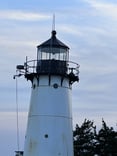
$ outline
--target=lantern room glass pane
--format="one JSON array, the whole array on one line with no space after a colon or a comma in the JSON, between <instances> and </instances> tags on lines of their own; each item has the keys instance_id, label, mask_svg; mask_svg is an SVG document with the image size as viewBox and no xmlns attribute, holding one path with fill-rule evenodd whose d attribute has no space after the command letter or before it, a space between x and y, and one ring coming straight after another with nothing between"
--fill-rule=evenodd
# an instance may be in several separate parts
<instances>
[{"instance_id":1,"label":"lantern room glass pane","mask_svg":"<svg viewBox=\"0 0 117 156\"><path fill-rule=\"evenodd\" d=\"M53 47L46 47L42 48L39 48L37 52L37 60L53 60L51 59L59 60L68 61L69 57L69 50L65 48Z\"/></svg>"}]
</instances>

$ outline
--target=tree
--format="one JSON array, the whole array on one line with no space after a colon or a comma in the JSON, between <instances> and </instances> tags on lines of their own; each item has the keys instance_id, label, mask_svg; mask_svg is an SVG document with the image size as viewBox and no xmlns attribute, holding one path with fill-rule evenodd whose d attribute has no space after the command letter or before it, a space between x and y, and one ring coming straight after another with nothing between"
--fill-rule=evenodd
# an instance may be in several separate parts
<instances>
[{"instance_id":1,"label":"tree","mask_svg":"<svg viewBox=\"0 0 117 156\"><path fill-rule=\"evenodd\" d=\"M77 124L73 133L74 137L74 156L117 156L117 132L115 131L114 131L113 127L108 127L105 121L103 119L102 121L102 125L101 129L100 129L97 134L96 127L92 121L85 119L83 124L79 127L78 124Z\"/></svg>"},{"instance_id":2,"label":"tree","mask_svg":"<svg viewBox=\"0 0 117 156\"><path fill-rule=\"evenodd\" d=\"M92 121L85 119L83 124L82 124L80 128L77 123L75 129L73 133L74 139L74 156L94 156L96 145L95 147L96 143L95 137L96 135L95 136L96 130L96 126L93 126L94 123Z\"/></svg>"},{"instance_id":3,"label":"tree","mask_svg":"<svg viewBox=\"0 0 117 156\"><path fill-rule=\"evenodd\" d=\"M102 127L99 131L97 136L96 134L97 145L96 146L96 153L100 156L117 156L117 131L116 133L112 127L109 128L104 120L102 120Z\"/></svg>"}]
</instances>

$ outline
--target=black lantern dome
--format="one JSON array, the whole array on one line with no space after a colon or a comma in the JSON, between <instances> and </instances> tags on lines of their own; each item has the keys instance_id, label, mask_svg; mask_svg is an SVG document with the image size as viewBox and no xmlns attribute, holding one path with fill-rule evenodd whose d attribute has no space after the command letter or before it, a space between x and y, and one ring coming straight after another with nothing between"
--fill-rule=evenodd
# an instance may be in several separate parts
<instances>
[{"instance_id":1,"label":"black lantern dome","mask_svg":"<svg viewBox=\"0 0 117 156\"><path fill-rule=\"evenodd\" d=\"M50 39L41 44L37 46L38 48L43 47L47 47L51 46L56 47L61 47L69 49L69 47L56 38L56 32L54 29L52 32L52 35Z\"/></svg>"}]
</instances>

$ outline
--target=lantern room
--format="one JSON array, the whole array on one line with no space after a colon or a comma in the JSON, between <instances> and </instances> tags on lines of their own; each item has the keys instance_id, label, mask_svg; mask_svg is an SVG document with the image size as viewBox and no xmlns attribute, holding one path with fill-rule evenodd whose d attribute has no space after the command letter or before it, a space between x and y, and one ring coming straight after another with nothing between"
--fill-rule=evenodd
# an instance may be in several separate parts
<instances>
[{"instance_id":1,"label":"lantern room","mask_svg":"<svg viewBox=\"0 0 117 156\"><path fill-rule=\"evenodd\" d=\"M76 62L69 61L69 47L56 38L56 30L53 30L52 33L51 38L43 43L37 46L37 59L35 60L28 60L27 56L26 59L26 63L25 61L24 65L17 65L17 71L19 71L19 75L15 75L14 78L17 76L20 76L25 75L25 79L26 77L28 81L29 80L33 81L34 76L35 77L39 78L40 75L49 75L49 79L51 75L57 75L62 76L62 78L63 80L63 77L67 77L69 80L70 85L76 81L79 81L79 64L75 63Z\"/></svg>"},{"instance_id":2,"label":"lantern room","mask_svg":"<svg viewBox=\"0 0 117 156\"><path fill-rule=\"evenodd\" d=\"M56 73L54 74L65 74L67 71L67 61L69 61L69 47L67 46L66 45L56 38L56 32L54 29L52 32L52 35L50 39L41 44L42 45L37 46L37 72L39 73L52 74Z\"/></svg>"}]
</instances>

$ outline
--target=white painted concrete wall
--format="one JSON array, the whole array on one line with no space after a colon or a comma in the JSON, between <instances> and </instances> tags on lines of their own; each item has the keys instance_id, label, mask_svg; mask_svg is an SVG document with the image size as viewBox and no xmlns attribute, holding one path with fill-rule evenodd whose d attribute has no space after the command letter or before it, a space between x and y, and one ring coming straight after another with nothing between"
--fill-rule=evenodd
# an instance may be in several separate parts
<instances>
[{"instance_id":1,"label":"white painted concrete wall","mask_svg":"<svg viewBox=\"0 0 117 156\"><path fill-rule=\"evenodd\" d=\"M69 86L69 81L66 77L63 81L62 87L61 84L61 77L59 76L52 76L50 81L50 85L48 85L48 80L49 80L48 76L40 76L39 81L35 78L34 77L31 97L29 114L28 119L27 129L25 143L24 152L24 156L73 156L73 145L72 124L72 118L71 97L71 90ZM58 88L54 88L53 86L54 84L58 84Z\"/></svg>"}]
</instances>

